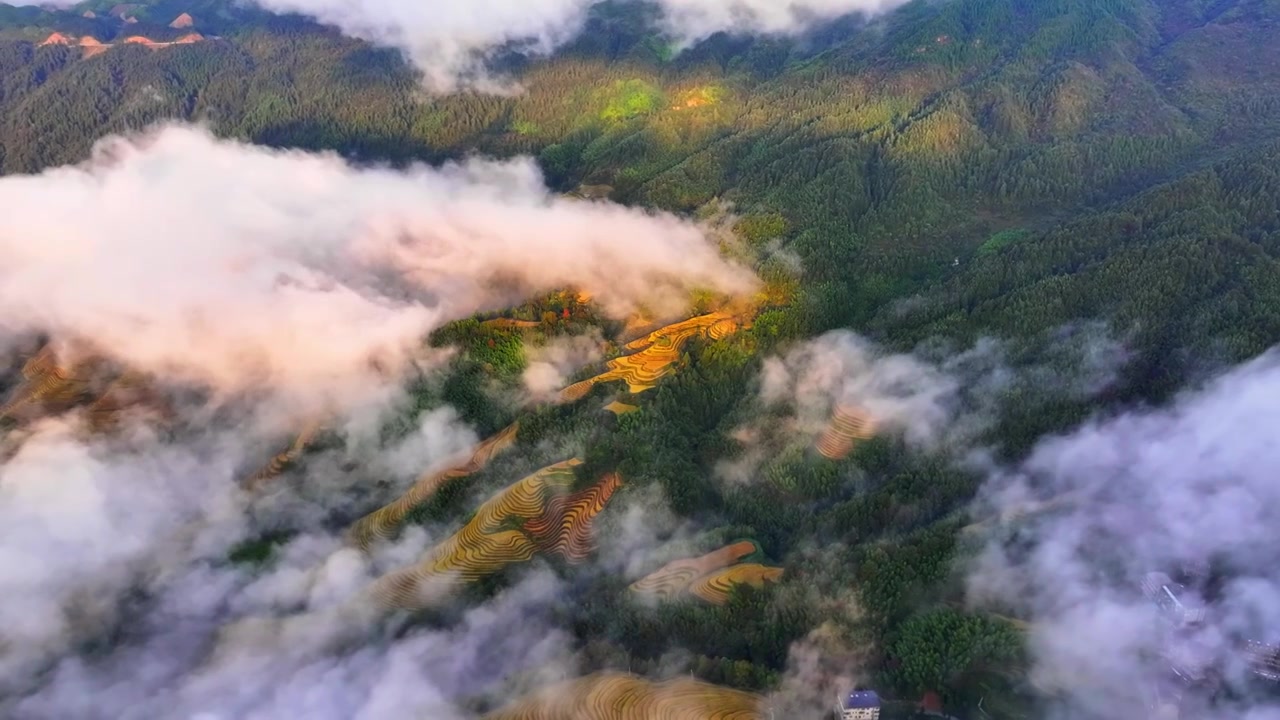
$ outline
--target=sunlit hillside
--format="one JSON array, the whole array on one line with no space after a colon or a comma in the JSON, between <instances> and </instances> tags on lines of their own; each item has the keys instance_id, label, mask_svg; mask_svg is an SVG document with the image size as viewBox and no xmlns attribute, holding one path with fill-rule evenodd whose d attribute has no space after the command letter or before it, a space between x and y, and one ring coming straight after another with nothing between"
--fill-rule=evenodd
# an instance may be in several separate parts
<instances>
[{"instance_id":1,"label":"sunlit hillside","mask_svg":"<svg viewBox=\"0 0 1280 720\"><path fill-rule=\"evenodd\" d=\"M539 0L332 2L321 0L86 0L70 4L0 5L0 597L0 719L243 718L490 720L830 720L847 711L861 720L1131 718L1176 706L1184 719L1280 718L1280 575L1277 571L1280 351L1280 0Z\"/></svg>"}]
</instances>

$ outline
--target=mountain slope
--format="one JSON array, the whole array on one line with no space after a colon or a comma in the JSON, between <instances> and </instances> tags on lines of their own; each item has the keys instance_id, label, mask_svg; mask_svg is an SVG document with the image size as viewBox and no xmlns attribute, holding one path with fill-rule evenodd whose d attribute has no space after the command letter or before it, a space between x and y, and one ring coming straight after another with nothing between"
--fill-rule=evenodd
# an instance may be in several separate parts
<instances>
[{"instance_id":1,"label":"mountain slope","mask_svg":"<svg viewBox=\"0 0 1280 720\"><path fill-rule=\"evenodd\" d=\"M892 433L857 440L855 450L828 454L769 434L810 421L756 399L816 334L858 365L866 351L845 330L851 328L898 352L915 352L963 379L955 401L980 418L953 432L1002 460L1017 461L1044 436L1132 403L1158 402L1221 367L1261 354L1280 337L1280 58L1278 0L918 0L870 23L845 19L794 39L716 36L674 55L642 6L609 2L596 7L586 33L547 59L503 56L494 61L521 81L523 94L426 96L406 59L295 17L277 17L215 2L164 1L131 9L131 23L95 2L65 12L0 8L0 173L29 173L85 159L97 139L170 119L207 123L218 134L274 146L334 151L361 163L437 162L474 153L535 156L556 190L700 216L725 233L728 247L757 261L770 297L739 333L688 337L659 332L661 364L637 383L592 383L628 350L628 327L588 322L606 349L599 367L575 368L567 403L521 408L494 395L516 395L527 352L577 321L587 302L532 298L508 323L458 322L435 337L458 350L439 382L414 386L408 409L383 434L407 433L429 411L448 405L483 438L519 422L516 449L437 488L397 516L418 524L463 522L478 496L504 488L565 443L584 448L580 482L621 473L620 499L651 493L693 531L677 561L747 539L786 572L705 603L651 607L627 601L623 578L556 566L573 610L555 609L589 662L657 675L667 667L674 639L701 678L752 690L777 686L798 641L818 639L855 656L898 695L938 690L955 707L1019 707L1029 694L1015 634L996 618L990 644L975 639L986 626L937 608L963 597L953 572L982 478L974 468ZM190 30L209 41L155 49L121 44L89 53L75 45L39 44L54 31L75 38L174 37ZM938 635L961 635L942 655L964 668L904 662L893 649L940 642ZM1115 346L1123 348L1097 362L1117 374L1077 389L1066 378ZM592 536L624 539L637 530L605 509ZM497 570L466 590L490 599L512 579ZM268 558L277 534L236 557ZM752 482L723 482L739 462L751 466ZM899 386L929 387L924 373L897 379ZM353 519L380 506L359 496ZM190 29L167 27L182 12L193 18Z\"/></svg>"}]
</instances>

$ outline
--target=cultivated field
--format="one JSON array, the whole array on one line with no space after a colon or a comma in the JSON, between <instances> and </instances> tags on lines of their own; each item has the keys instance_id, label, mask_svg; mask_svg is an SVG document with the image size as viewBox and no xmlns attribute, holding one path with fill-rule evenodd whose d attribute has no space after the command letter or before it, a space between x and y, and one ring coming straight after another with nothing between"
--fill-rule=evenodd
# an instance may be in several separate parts
<instances>
[{"instance_id":1,"label":"cultivated field","mask_svg":"<svg viewBox=\"0 0 1280 720\"><path fill-rule=\"evenodd\" d=\"M832 418L828 426L817 440L816 446L820 454L831 460L839 460L848 456L858 442L866 440L874 436L876 428L874 419L865 411L860 408L844 405L840 405L835 408Z\"/></svg>"},{"instance_id":2,"label":"cultivated field","mask_svg":"<svg viewBox=\"0 0 1280 720\"><path fill-rule=\"evenodd\" d=\"M748 541L740 541L699 557L676 560L668 563L656 571L633 583L629 588L635 593L664 600L673 599L688 591L693 582L703 576L729 566L759 550L755 543Z\"/></svg>"},{"instance_id":3,"label":"cultivated field","mask_svg":"<svg viewBox=\"0 0 1280 720\"><path fill-rule=\"evenodd\" d=\"M510 565L528 561L538 554L556 554L571 562L582 561L594 548L593 521L622 483L619 475L610 474L591 487L576 493L569 492L575 481L574 468L583 461L572 459L542 469L501 491L480 506L471 520L457 532L430 550L418 564L388 574L375 583L372 593L385 606L406 609L423 609L452 594L459 584L474 582L498 572Z\"/></svg>"},{"instance_id":4,"label":"cultivated field","mask_svg":"<svg viewBox=\"0 0 1280 720\"><path fill-rule=\"evenodd\" d=\"M139 373L127 371L109 384L105 392L89 404L86 413L91 429L97 432L106 432L118 427L121 414L130 409L142 406L153 408L159 408L163 405L153 390L147 377Z\"/></svg>"},{"instance_id":5,"label":"cultivated field","mask_svg":"<svg viewBox=\"0 0 1280 720\"><path fill-rule=\"evenodd\" d=\"M172 417L171 410L145 374L129 370L124 371L82 347L60 352L53 343L48 343L26 361L21 370L21 379L11 391L0 410L0 420L11 420L19 424L79 407L84 410L87 430L91 432L108 432L118 427L122 413L140 408L148 411L153 419L168 419Z\"/></svg>"},{"instance_id":6,"label":"cultivated field","mask_svg":"<svg viewBox=\"0 0 1280 720\"><path fill-rule=\"evenodd\" d=\"M760 696L683 677L663 682L653 682L633 675L620 673L599 673L545 688L486 716L484 720L762 720L767 716L763 709L764 701Z\"/></svg>"},{"instance_id":7,"label":"cultivated field","mask_svg":"<svg viewBox=\"0 0 1280 720\"><path fill-rule=\"evenodd\" d=\"M684 345L693 337L700 336L718 340L737 332L742 326L741 322L729 313L715 312L693 318L661 328L625 345L629 354L607 361L605 373L566 387L560 395L562 401L571 402L584 398L596 384L617 381L626 382L631 393L638 393L653 388L659 380L670 372L673 365L679 358Z\"/></svg>"},{"instance_id":8,"label":"cultivated field","mask_svg":"<svg viewBox=\"0 0 1280 720\"><path fill-rule=\"evenodd\" d=\"M279 476L303 454L307 448L324 428L324 422L316 420L307 424L295 438L288 448L275 456L263 467L248 477L244 483L247 489L253 490L265 483Z\"/></svg>"},{"instance_id":9,"label":"cultivated field","mask_svg":"<svg viewBox=\"0 0 1280 720\"><path fill-rule=\"evenodd\" d=\"M723 605L727 603L734 588L740 585L749 585L756 588L762 588L767 583L776 582L784 574L784 569L779 567L771 567L756 563L744 563L730 566L714 572L697 579L689 588L690 594L714 605Z\"/></svg>"},{"instance_id":10,"label":"cultivated field","mask_svg":"<svg viewBox=\"0 0 1280 720\"><path fill-rule=\"evenodd\" d=\"M752 541L740 541L699 557L673 561L632 584L630 590L640 596L666 601L686 597L694 597L716 605L722 605L727 602L734 586L744 583L761 588L767 582L774 582L783 575L783 568L771 567L756 563L740 563L742 559L760 553L759 547Z\"/></svg>"},{"instance_id":11,"label":"cultivated field","mask_svg":"<svg viewBox=\"0 0 1280 720\"><path fill-rule=\"evenodd\" d=\"M419 478L411 488L393 502L365 516L355 523L348 532L349 541L363 549L368 549L374 541L391 539L411 511L416 507L430 500L441 487L454 480L466 477L480 471L498 454L515 444L519 428L518 421L478 444L466 462L441 471L426 474Z\"/></svg>"},{"instance_id":12,"label":"cultivated field","mask_svg":"<svg viewBox=\"0 0 1280 720\"><path fill-rule=\"evenodd\" d=\"M21 370L22 380L11 392L4 405L0 407L0 420L11 418L17 419L52 408L62 408L70 405L83 397L89 391L89 379L98 364L91 359L78 362L70 362L60 357L53 344L49 343L28 360Z\"/></svg>"}]
</instances>

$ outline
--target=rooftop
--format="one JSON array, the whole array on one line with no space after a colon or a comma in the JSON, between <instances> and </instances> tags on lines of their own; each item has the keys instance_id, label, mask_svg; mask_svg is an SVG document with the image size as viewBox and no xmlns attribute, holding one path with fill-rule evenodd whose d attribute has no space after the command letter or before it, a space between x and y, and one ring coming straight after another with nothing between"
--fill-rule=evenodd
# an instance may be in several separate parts
<instances>
[{"instance_id":1,"label":"rooftop","mask_svg":"<svg viewBox=\"0 0 1280 720\"><path fill-rule=\"evenodd\" d=\"M881 702L879 696L874 691L868 690L861 690L851 692L841 700L843 709L867 708L875 708L880 706Z\"/></svg>"}]
</instances>

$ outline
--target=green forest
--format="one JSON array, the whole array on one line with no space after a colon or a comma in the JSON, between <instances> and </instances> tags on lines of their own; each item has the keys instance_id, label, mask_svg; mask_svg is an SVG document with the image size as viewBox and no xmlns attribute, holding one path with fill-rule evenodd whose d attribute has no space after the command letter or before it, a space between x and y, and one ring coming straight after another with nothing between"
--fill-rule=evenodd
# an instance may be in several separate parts
<instances>
[{"instance_id":1,"label":"green forest","mask_svg":"<svg viewBox=\"0 0 1280 720\"><path fill-rule=\"evenodd\" d=\"M1129 353L1113 384L1088 396L1030 383L1006 387L979 439L1007 461L1021 458L1040 438L1112 409L1163 402L1205 374L1261 354L1280 333L1280 0L916 0L871 23L852 20L797 38L717 36L673 54L641 5L610 1L594 7L585 33L549 57L500 59L525 89L517 95L426 95L407 59L295 16L279 16L209 0L146 2L126 31L99 1L60 11L0 6L0 174L27 174L86 159L95 140L169 119L200 122L221 136L272 146L335 151L359 164L437 163L474 154L534 157L557 193L595 188L617 202L703 217L728 203L736 217L732 231L761 261L760 275L793 291L762 308L750 327L723 340L695 339L683 348L677 370L648 392L622 398L640 410L615 416L600 409L618 390L598 386L580 403L518 408L493 387L517 387L531 346L596 327L613 339L619 328L562 297L536 298L502 315L539 323L533 330L484 325L485 316L450 324L429 342L461 348L444 378L424 378L412 388L412 402L384 430L388 446L433 408L450 404L485 438L519 420L518 448L413 510L413 521L431 524L466 517L474 499L553 461L564 444L587 448L577 475L583 485L616 469L630 496L658 493L677 516L696 527L688 555L700 555L742 538L758 543L761 562L787 568L778 582L735 588L726 604L634 602L617 574L547 560L574 590L557 613L594 666L654 675L670 670L672 648L683 650L679 670L720 685L765 693L781 684L793 644L820 633L833 649L860 657L891 713L909 714L927 692L959 717L1032 718L1038 697L1026 678L1025 627L1016 620L967 608L957 565L974 550L965 531L982 477L942 451L926 451L893 436L875 437L839 461L793 447L761 464L759 482L734 487L715 480L718 466L744 452L728 435L754 412L763 360L831 330L851 329L893 352L935 353L998 338L1014 364L1051 366L1066 327L1096 322ZM119 45L89 57L74 45L39 45L52 32L109 40L123 33L173 40L171 19L191 12L203 41L161 49ZM264 564L293 529L284 527L237 551L237 563ZM505 572L473 589L476 598L491 596L514 580ZM597 520L600 537L623 532L607 511ZM373 509L358 501L343 524Z\"/></svg>"}]
</instances>

